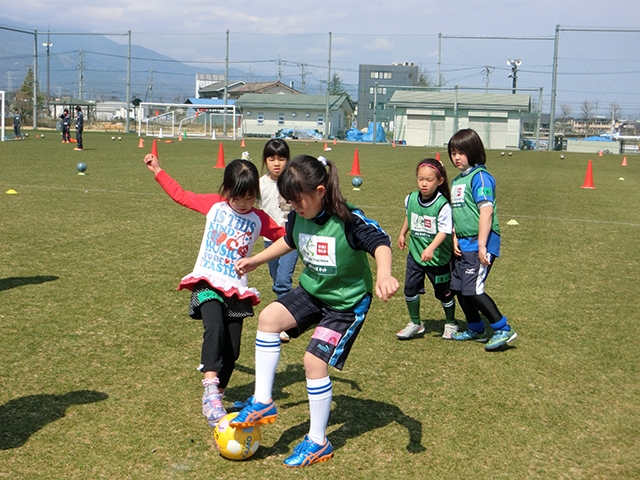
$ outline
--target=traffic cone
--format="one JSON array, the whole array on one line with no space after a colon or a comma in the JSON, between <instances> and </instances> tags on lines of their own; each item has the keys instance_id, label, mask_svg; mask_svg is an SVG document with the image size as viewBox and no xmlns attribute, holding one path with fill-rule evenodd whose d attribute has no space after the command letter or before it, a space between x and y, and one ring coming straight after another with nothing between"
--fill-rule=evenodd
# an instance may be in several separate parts
<instances>
[{"instance_id":1,"label":"traffic cone","mask_svg":"<svg viewBox=\"0 0 640 480\"><path fill-rule=\"evenodd\" d=\"M595 187L593 181L592 164L592 160L588 160L587 170L586 173L584 182L581 188L590 189L595 189Z\"/></svg>"},{"instance_id":2,"label":"traffic cone","mask_svg":"<svg viewBox=\"0 0 640 480\"><path fill-rule=\"evenodd\" d=\"M241 145L239 145L243 148L245 148L246 147L244 137L241 142Z\"/></svg>"},{"instance_id":3,"label":"traffic cone","mask_svg":"<svg viewBox=\"0 0 640 480\"><path fill-rule=\"evenodd\" d=\"M440 152L436 152L435 159L442 163L441 161Z\"/></svg>"},{"instance_id":4,"label":"traffic cone","mask_svg":"<svg viewBox=\"0 0 640 480\"><path fill-rule=\"evenodd\" d=\"M337 140L338 139L334 138L333 143L333 145L337 145Z\"/></svg>"},{"instance_id":5,"label":"traffic cone","mask_svg":"<svg viewBox=\"0 0 640 480\"><path fill-rule=\"evenodd\" d=\"M138 148L144 148L144 140L143 138L139 138Z\"/></svg>"},{"instance_id":6,"label":"traffic cone","mask_svg":"<svg viewBox=\"0 0 640 480\"><path fill-rule=\"evenodd\" d=\"M323 151L324 149L324 151L328 151L329 148L327 142L325 142L324 147Z\"/></svg>"},{"instance_id":7,"label":"traffic cone","mask_svg":"<svg viewBox=\"0 0 640 480\"><path fill-rule=\"evenodd\" d=\"M183 141L182 136L183 135L178 135L178 141L181 142Z\"/></svg>"},{"instance_id":8,"label":"traffic cone","mask_svg":"<svg viewBox=\"0 0 640 480\"><path fill-rule=\"evenodd\" d=\"M221 142L219 146L218 156L217 163L214 168L220 168L224 169L225 167L224 152L224 148L222 142Z\"/></svg>"},{"instance_id":9,"label":"traffic cone","mask_svg":"<svg viewBox=\"0 0 640 480\"><path fill-rule=\"evenodd\" d=\"M628 166L626 155L623 159L621 166Z\"/></svg>"},{"instance_id":10,"label":"traffic cone","mask_svg":"<svg viewBox=\"0 0 640 480\"><path fill-rule=\"evenodd\" d=\"M396 142L394 141L392 141L392 147L395 148L396 146Z\"/></svg>"},{"instance_id":11,"label":"traffic cone","mask_svg":"<svg viewBox=\"0 0 640 480\"><path fill-rule=\"evenodd\" d=\"M598 156L603 156L603 151L602 150L603 149L599 150Z\"/></svg>"},{"instance_id":12,"label":"traffic cone","mask_svg":"<svg viewBox=\"0 0 640 480\"><path fill-rule=\"evenodd\" d=\"M355 149L354 153L354 157L351 171L348 175L355 176L361 176L360 170L359 161L358 149Z\"/></svg>"},{"instance_id":13,"label":"traffic cone","mask_svg":"<svg viewBox=\"0 0 640 480\"><path fill-rule=\"evenodd\" d=\"M153 139L152 147L151 152L156 158L159 158L157 146L157 140L155 139Z\"/></svg>"}]
</instances>

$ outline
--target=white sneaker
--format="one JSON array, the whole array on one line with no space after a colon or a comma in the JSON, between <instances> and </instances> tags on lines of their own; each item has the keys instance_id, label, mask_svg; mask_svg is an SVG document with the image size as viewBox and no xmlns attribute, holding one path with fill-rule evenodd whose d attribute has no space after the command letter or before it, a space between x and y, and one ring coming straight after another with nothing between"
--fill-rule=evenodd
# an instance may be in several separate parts
<instances>
[{"instance_id":1,"label":"white sneaker","mask_svg":"<svg viewBox=\"0 0 640 480\"><path fill-rule=\"evenodd\" d=\"M409 321L405 327L396 334L397 338L401 340L405 340L410 338L416 336L424 334L425 330L424 324L421 322L420 324L416 324L411 321Z\"/></svg>"},{"instance_id":2,"label":"white sneaker","mask_svg":"<svg viewBox=\"0 0 640 480\"><path fill-rule=\"evenodd\" d=\"M447 340L451 340L453 338L452 336L453 334L458 332L458 328L457 324L445 324L443 333L442 338Z\"/></svg>"},{"instance_id":3,"label":"white sneaker","mask_svg":"<svg viewBox=\"0 0 640 480\"><path fill-rule=\"evenodd\" d=\"M283 332L280 332L279 336L281 343L287 343L290 341L290 337L285 331L281 331Z\"/></svg>"}]
</instances>

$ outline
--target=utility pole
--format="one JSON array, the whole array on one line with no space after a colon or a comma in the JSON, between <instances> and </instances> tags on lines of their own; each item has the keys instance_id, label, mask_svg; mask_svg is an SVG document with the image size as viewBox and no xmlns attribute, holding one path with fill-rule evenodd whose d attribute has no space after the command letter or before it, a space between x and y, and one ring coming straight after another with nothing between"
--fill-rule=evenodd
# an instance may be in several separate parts
<instances>
[{"instance_id":1,"label":"utility pole","mask_svg":"<svg viewBox=\"0 0 640 480\"><path fill-rule=\"evenodd\" d=\"M489 87L491 70L489 66L486 66L484 70L485 84L485 93L488 93L488 89Z\"/></svg>"},{"instance_id":2,"label":"utility pole","mask_svg":"<svg viewBox=\"0 0 640 480\"><path fill-rule=\"evenodd\" d=\"M305 69L306 64L298 64L301 68L301 86L302 94L306 94L306 83L307 85L306 79L307 73Z\"/></svg>"},{"instance_id":3,"label":"utility pole","mask_svg":"<svg viewBox=\"0 0 640 480\"><path fill-rule=\"evenodd\" d=\"M277 81L280 82L281 82L282 72L282 64L281 57L279 54L278 63L278 72Z\"/></svg>"},{"instance_id":4,"label":"utility pole","mask_svg":"<svg viewBox=\"0 0 640 480\"><path fill-rule=\"evenodd\" d=\"M82 99L83 89L84 76L83 73L83 52L81 48L79 51L79 62L78 66L79 74L78 97L80 99Z\"/></svg>"},{"instance_id":5,"label":"utility pole","mask_svg":"<svg viewBox=\"0 0 640 480\"><path fill-rule=\"evenodd\" d=\"M47 104L47 108L49 107L50 97L51 97L50 92L50 47L54 45L50 41L50 31L48 31L47 36L47 42L41 44L46 48L47 60L47 98L46 96Z\"/></svg>"},{"instance_id":6,"label":"utility pole","mask_svg":"<svg viewBox=\"0 0 640 480\"><path fill-rule=\"evenodd\" d=\"M330 30L329 35L329 43L328 66L327 80L326 103L325 108L324 131L324 139L328 139L329 135L330 121L329 123L330 103L330 98L329 87L331 80L331 53L332 37L332 33Z\"/></svg>"},{"instance_id":7,"label":"utility pole","mask_svg":"<svg viewBox=\"0 0 640 480\"><path fill-rule=\"evenodd\" d=\"M517 76L518 68L522 63L523 62L519 59L514 60L508 59L507 61L507 65L511 67L511 73L508 77L508 78L512 78L512 94L516 94Z\"/></svg>"}]
</instances>

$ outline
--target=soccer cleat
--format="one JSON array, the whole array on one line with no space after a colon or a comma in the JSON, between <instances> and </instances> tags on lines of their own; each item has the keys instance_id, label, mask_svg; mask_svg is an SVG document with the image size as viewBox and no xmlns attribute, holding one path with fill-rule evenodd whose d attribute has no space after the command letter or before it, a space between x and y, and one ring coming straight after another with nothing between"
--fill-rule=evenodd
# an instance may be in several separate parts
<instances>
[{"instance_id":1,"label":"soccer cleat","mask_svg":"<svg viewBox=\"0 0 640 480\"><path fill-rule=\"evenodd\" d=\"M205 394L203 395L202 402L203 405L202 410L204 415L207 419L210 426L214 428L217 424L227 413L222 403L222 394L218 391L217 387L209 386L205 388Z\"/></svg>"},{"instance_id":2,"label":"soccer cleat","mask_svg":"<svg viewBox=\"0 0 640 480\"><path fill-rule=\"evenodd\" d=\"M447 340L451 340L452 339L452 335L458 332L458 326L455 324L445 324L443 333L442 338Z\"/></svg>"},{"instance_id":3,"label":"soccer cleat","mask_svg":"<svg viewBox=\"0 0 640 480\"><path fill-rule=\"evenodd\" d=\"M275 422L277 415L277 410L273 401L265 404L256 402L254 397L250 397L247 401L246 406L240 411L236 417L229 422L229 425L234 428L244 428L259 425L269 424Z\"/></svg>"},{"instance_id":4,"label":"soccer cleat","mask_svg":"<svg viewBox=\"0 0 640 480\"><path fill-rule=\"evenodd\" d=\"M405 327L396 334L398 339L403 340L409 339L412 337L421 335L425 333L425 328L423 323L416 324L411 321L409 321Z\"/></svg>"},{"instance_id":5,"label":"soccer cleat","mask_svg":"<svg viewBox=\"0 0 640 480\"><path fill-rule=\"evenodd\" d=\"M500 348L517 338L517 333L512 329L510 330L496 330L491 338L485 346L485 350L492 351Z\"/></svg>"},{"instance_id":6,"label":"soccer cleat","mask_svg":"<svg viewBox=\"0 0 640 480\"><path fill-rule=\"evenodd\" d=\"M290 337L285 331L281 331L283 332L280 332L279 336L281 343L286 343L290 342Z\"/></svg>"},{"instance_id":7,"label":"soccer cleat","mask_svg":"<svg viewBox=\"0 0 640 480\"><path fill-rule=\"evenodd\" d=\"M312 441L306 434L303 441L295 447L293 453L283 461L284 466L294 468L308 466L313 464L327 461L333 457L333 448L331 444L327 439L323 445L318 444Z\"/></svg>"},{"instance_id":8,"label":"soccer cleat","mask_svg":"<svg viewBox=\"0 0 640 480\"><path fill-rule=\"evenodd\" d=\"M481 332L476 332L472 330L465 330L467 331L453 333L451 337L452 340L461 341L469 341L471 340L482 343L487 342L488 339L487 334L485 329Z\"/></svg>"}]
</instances>

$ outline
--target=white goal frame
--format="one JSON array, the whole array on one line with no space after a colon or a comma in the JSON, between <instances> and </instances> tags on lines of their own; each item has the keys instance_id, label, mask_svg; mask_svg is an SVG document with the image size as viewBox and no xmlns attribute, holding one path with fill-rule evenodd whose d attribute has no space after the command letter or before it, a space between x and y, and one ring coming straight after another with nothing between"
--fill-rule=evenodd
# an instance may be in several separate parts
<instances>
[{"instance_id":1,"label":"white goal frame","mask_svg":"<svg viewBox=\"0 0 640 480\"><path fill-rule=\"evenodd\" d=\"M4 142L5 140L5 117L6 113L5 106L5 101L6 95L5 91L0 91L1 103L1 111L0 134L0 141Z\"/></svg>"}]
</instances>

